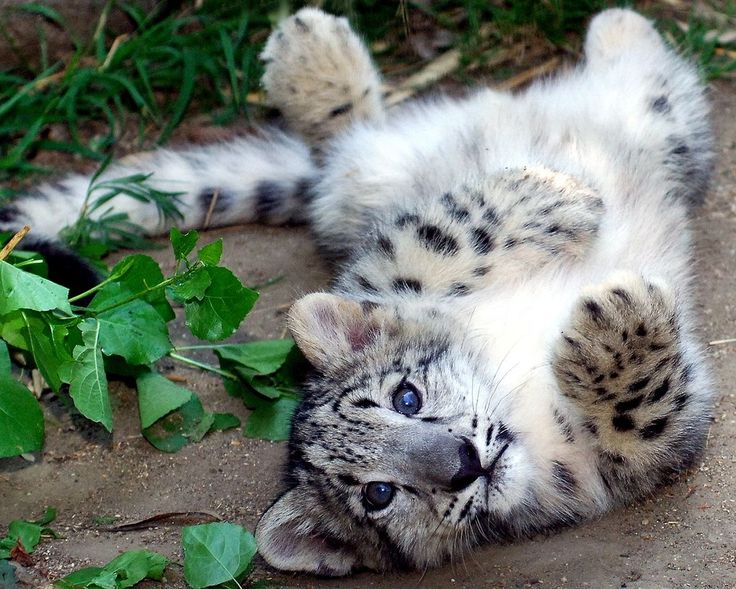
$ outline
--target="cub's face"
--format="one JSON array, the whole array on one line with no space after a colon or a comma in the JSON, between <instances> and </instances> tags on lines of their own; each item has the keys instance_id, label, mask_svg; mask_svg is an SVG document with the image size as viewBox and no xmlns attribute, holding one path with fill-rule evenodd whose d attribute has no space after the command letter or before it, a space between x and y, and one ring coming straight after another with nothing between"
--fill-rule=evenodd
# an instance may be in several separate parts
<instances>
[{"instance_id":1,"label":"cub's face","mask_svg":"<svg viewBox=\"0 0 736 589\"><path fill-rule=\"evenodd\" d=\"M263 516L256 533L260 553L274 568L328 575L344 575L355 569L425 568L458 554L482 540L504 537L513 525L514 516L528 500L533 463L526 453L523 436L506 417L513 413L512 392L504 388L501 372L483 363L478 352L472 349L472 337L464 337L450 318L428 312L421 317L402 316L400 309L368 308L333 295L316 294L301 300L293 307L289 323L297 343L316 370L294 419L290 444L287 482L289 488Z\"/></svg>"}]
</instances>

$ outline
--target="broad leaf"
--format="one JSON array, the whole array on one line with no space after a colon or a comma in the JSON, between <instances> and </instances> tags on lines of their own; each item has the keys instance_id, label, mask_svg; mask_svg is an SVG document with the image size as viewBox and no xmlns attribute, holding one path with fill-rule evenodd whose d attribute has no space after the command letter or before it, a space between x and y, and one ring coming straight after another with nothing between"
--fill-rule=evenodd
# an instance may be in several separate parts
<instances>
[{"instance_id":1,"label":"broad leaf","mask_svg":"<svg viewBox=\"0 0 736 589\"><path fill-rule=\"evenodd\" d=\"M235 344L219 347L214 350L217 356L224 360L244 365L254 370L257 374L264 375L272 374L282 367L295 346L294 340L289 339L273 340L257 341L240 344Z\"/></svg>"},{"instance_id":2,"label":"broad leaf","mask_svg":"<svg viewBox=\"0 0 736 589\"><path fill-rule=\"evenodd\" d=\"M6 262L0 260L0 291L2 295L0 299L0 316L19 309L29 309L39 311L60 310L71 314L71 308L68 299L68 289L50 281L17 268Z\"/></svg>"},{"instance_id":3,"label":"broad leaf","mask_svg":"<svg viewBox=\"0 0 736 589\"><path fill-rule=\"evenodd\" d=\"M184 552L184 573L187 583L194 589L201 589L239 579L247 570L256 552L256 544L253 535L239 526L229 523L218 522L202 525L187 527L182 531L182 541Z\"/></svg>"},{"instance_id":4,"label":"broad leaf","mask_svg":"<svg viewBox=\"0 0 736 589\"><path fill-rule=\"evenodd\" d=\"M158 312L148 303L142 300L134 300L96 316L100 326L100 334L99 338L102 352L107 355L119 355L132 365L148 365L165 356L173 347L170 341L166 324ZM109 306L103 292L91 302L90 308L94 310Z\"/></svg>"},{"instance_id":5,"label":"broad leaf","mask_svg":"<svg viewBox=\"0 0 736 589\"><path fill-rule=\"evenodd\" d=\"M205 265L212 266L219 264L223 251L223 243L222 239L219 239L203 247L199 250L197 255L199 260L203 262Z\"/></svg>"},{"instance_id":6,"label":"broad leaf","mask_svg":"<svg viewBox=\"0 0 736 589\"><path fill-rule=\"evenodd\" d=\"M113 267L111 271L111 276L118 276L117 281L104 287L96 297L95 301L104 295L106 305L124 300L158 285L164 281L164 277L158 264L153 258L140 254L134 254L126 257ZM168 322L175 316L171 307L166 298L163 286L145 294L141 299L152 305L164 321Z\"/></svg>"},{"instance_id":7,"label":"broad leaf","mask_svg":"<svg viewBox=\"0 0 736 589\"><path fill-rule=\"evenodd\" d=\"M44 417L38 402L31 392L24 386L9 376L1 376L0 381L0 457L9 457L42 449L44 440Z\"/></svg>"},{"instance_id":8,"label":"broad leaf","mask_svg":"<svg viewBox=\"0 0 736 589\"><path fill-rule=\"evenodd\" d=\"M195 270L184 274L166 290L174 300L182 303L192 299L203 300L207 289L211 284L211 280L206 268L199 268Z\"/></svg>"},{"instance_id":9,"label":"broad leaf","mask_svg":"<svg viewBox=\"0 0 736 589\"><path fill-rule=\"evenodd\" d=\"M45 317L32 311L20 311L24 324L22 332L26 340L25 348L32 354L34 361L45 380L54 391L58 392L63 382L59 375L61 367L72 360L72 356L67 349L65 341L69 332L65 325L53 322L52 317Z\"/></svg>"},{"instance_id":10,"label":"broad leaf","mask_svg":"<svg viewBox=\"0 0 736 589\"><path fill-rule=\"evenodd\" d=\"M147 550L131 550L121 554L103 567L90 567L79 570L55 582L57 586L63 589L127 589L146 579L160 581L169 562L163 555Z\"/></svg>"},{"instance_id":11,"label":"broad leaf","mask_svg":"<svg viewBox=\"0 0 736 589\"><path fill-rule=\"evenodd\" d=\"M100 344L100 325L96 320L87 319L78 324L83 340L83 345L75 346L73 352L74 362L65 366L62 372L69 372L70 395L77 409L86 417L92 421L101 423L108 431L112 431L112 412L109 397L108 388Z\"/></svg>"},{"instance_id":12,"label":"broad leaf","mask_svg":"<svg viewBox=\"0 0 736 589\"><path fill-rule=\"evenodd\" d=\"M192 434L196 431L205 414L200 399L192 393L190 400L149 427L141 431L143 435L149 443L158 449L165 452L176 452L190 443Z\"/></svg>"},{"instance_id":13,"label":"broad leaf","mask_svg":"<svg viewBox=\"0 0 736 589\"><path fill-rule=\"evenodd\" d=\"M176 260L184 260L193 250L200 236L196 230L191 230L185 234L175 227L170 230L170 240Z\"/></svg>"},{"instance_id":14,"label":"broad leaf","mask_svg":"<svg viewBox=\"0 0 736 589\"><path fill-rule=\"evenodd\" d=\"M243 432L247 437L277 441L288 440L290 432L292 416L299 403L298 399L283 397L274 402L261 402L249 417Z\"/></svg>"},{"instance_id":15,"label":"broad leaf","mask_svg":"<svg viewBox=\"0 0 736 589\"><path fill-rule=\"evenodd\" d=\"M141 428L146 429L163 417L189 401L192 397L192 392L172 382L166 378L155 372L149 372L137 377L138 400Z\"/></svg>"},{"instance_id":16,"label":"broad leaf","mask_svg":"<svg viewBox=\"0 0 736 589\"><path fill-rule=\"evenodd\" d=\"M236 330L259 296L256 292L243 286L230 270L224 268L207 266L205 269L211 281L202 300L191 300L185 304L185 309L187 324L195 336L210 341L217 341L228 337Z\"/></svg>"}]
</instances>

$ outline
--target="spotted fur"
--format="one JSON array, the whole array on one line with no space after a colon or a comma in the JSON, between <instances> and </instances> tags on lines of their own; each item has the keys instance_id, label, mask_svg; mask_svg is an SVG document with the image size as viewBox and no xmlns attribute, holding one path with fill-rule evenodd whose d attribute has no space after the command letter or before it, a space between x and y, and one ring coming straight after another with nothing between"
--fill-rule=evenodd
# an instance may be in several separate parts
<instances>
[{"instance_id":1,"label":"spotted fur","mask_svg":"<svg viewBox=\"0 0 736 589\"><path fill-rule=\"evenodd\" d=\"M630 10L607 10L593 19L585 42L585 60L579 67L513 96L486 89L461 100L440 99L386 112L380 100L379 79L366 50L344 20L307 8L282 23L266 43L264 86L300 139L278 133L183 152L161 151L144 160L119 164L108 176L150 171L157 187L181 192L185 228L255 221L268 223L309 222L322 252L343 262L331 292L310 294L296 302L289 313L289 328L313 369L294 417L284 492L264 514L255 532L262 557L275 568L339 576L360 569L420 569L442 563L482 542L507 541L579 522L640 498L691 465L701 453L710 418L713 389L694 328L688 208L702 199L711 167L712 147L704 90L693 68L668 48L648 21ZM0 212L2 228L29 221L41 237L54 238L59 227L75 218L89 179L76 176L43 186ZM123 200L115 205L152 234L166 229L144 203Z\"/></svg>"}]
</instances>

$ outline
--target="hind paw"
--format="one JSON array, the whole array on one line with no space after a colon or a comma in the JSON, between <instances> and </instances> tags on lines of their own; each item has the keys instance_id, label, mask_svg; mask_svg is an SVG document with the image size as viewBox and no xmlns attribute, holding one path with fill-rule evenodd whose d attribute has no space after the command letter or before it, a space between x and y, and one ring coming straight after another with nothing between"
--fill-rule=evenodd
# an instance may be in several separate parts
<instances>
[{"instance_id":1,"label":"hind paw","mask_svg":"<svg viewBox=\"0 0 736 589\"><path fill-rule=\"evenodd\" d=\"M610 9L600 13L591 21L585 41L585 53L589 63L604 62L614 59L632 49L643 49L660 50L665 47L662 39L650 21L634 11L623 9Z\"/></svg>"},{"instance_id":2,"label":"hind paw","mask_svg":"<svg viewBox=\"0 0 736 589\"><path fill-rule=\"evenodd\" d=\"M304 8L284 21L270 36L261 57L266 64L263 82L270 104L280 110L289 124L311 142L318 144L348 126L351 121L362 119L379 119L383 117L380 80L366 47L350 27L346 19L332 16L314 8Z\"/></svg>"}]
</instances>

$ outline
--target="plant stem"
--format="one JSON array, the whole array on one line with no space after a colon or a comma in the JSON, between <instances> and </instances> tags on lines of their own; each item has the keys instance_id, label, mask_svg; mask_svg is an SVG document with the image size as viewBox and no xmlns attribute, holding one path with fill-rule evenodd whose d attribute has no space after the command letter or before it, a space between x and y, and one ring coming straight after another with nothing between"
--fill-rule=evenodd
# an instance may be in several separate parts
<instances>
[{"instance_id":1,"label":"plant stem","mask_svg":"<svg viewBox=\"0 0 736 589\"><path fill-rule=\"evenodd\" d=\"M121 277L119 276L111 276L109 277L93 287L82 293L69 298L69 302L73 303L86 297L96 292L108 284L117 280Z\"/></svg>"},{"instance_id":2,"label":"plant stem","mask_svg":"<svg viewBox=\"0 0 736 589\"><path fill-rule=\"evenodd\" d=\"M232 380L239 380L236 375L228 371L218 368L218 367L183 356L175 352L169 352L168 356L173 359L188 365L207 371L211 372Z\"/></svg>"},{"instance_id":3,"label":"plant stem","mask_svg":"<svg viewBox=\"0 0 736 589\"><path fill-rule=\"evenodd\" d=\"M110 305L101 309L96 309L90 312L94 315L98 315L122 306L145 296L150 293L165 287L187 276L186 275L203 266L204 264L200 262L197 262L190 267L184 274L175 275L153 286L149 287L118 302ZM79 294L76 298L83 296Z\"/></svg>"}]
</instances>

